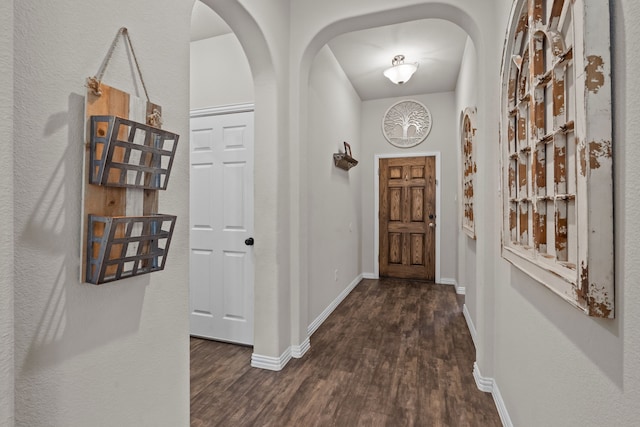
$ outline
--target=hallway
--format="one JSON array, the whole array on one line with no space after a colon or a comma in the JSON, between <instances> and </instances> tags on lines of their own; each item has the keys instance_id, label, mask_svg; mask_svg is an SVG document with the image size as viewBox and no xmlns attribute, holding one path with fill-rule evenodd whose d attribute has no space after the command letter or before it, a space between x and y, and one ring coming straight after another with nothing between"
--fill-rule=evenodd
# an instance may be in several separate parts
<instances>
[{"instance_id":1,"label":"hallway","mask_svg":"<svg viewBox=\"0 0 640 427\"><path fill-rule=\"evenodd\" d=\"M192 427L209 426L450 426L501 426L500 420L491 395L477 390L472 373L475 350L461 310L462 297L457 296L452 286L382 279L362 281L316 332L311 338L311 349L303 359L292 359L280 373L250 368L251 348L191 338L191 423Z\"/></svg>"}]
</instances>

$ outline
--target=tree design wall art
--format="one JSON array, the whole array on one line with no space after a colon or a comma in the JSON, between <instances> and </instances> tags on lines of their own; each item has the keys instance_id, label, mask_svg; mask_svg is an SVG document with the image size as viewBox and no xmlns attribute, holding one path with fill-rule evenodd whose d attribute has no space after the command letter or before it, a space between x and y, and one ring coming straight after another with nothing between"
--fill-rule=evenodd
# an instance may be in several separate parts
<instances>
[{"instance_id":1,"label":"tree design wall art","mask_svg":"<svg viewBox=\"0 0 640 427\"><path fill-rule=\"evenodd\" d=\"M430 111L420 102L413 100L403 100L392 105L387 111L384 116L382 126L383 133L388 142L397 147L406 148L416 146L426 139L431 129L432 121Z\"/></svg>"}]
</instances>

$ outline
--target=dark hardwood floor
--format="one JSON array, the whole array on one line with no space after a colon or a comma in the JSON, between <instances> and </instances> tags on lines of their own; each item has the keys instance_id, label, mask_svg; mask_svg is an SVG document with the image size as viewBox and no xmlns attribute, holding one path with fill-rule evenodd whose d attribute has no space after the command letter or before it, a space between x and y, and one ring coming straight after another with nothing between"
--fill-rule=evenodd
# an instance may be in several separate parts
<instances>
[{"instance_id":1,"label":"dark hardwood floor","mask_svg":"<svg viewBox=\"0 0 640 427\"><path fill-rule=\"evenodd\" d=\"M472 373L475 351L461 309L461 299L455 294L454 287L413 281L383 279L362 281L314 334L311 338L311 350L301 359L292 359L281 372L273 372L250 367L251 348L191 338L191 423L192 427L209 426L418 426L501 426L500 420L491 395L477 390Z\"/></svg>"}]
</instances>

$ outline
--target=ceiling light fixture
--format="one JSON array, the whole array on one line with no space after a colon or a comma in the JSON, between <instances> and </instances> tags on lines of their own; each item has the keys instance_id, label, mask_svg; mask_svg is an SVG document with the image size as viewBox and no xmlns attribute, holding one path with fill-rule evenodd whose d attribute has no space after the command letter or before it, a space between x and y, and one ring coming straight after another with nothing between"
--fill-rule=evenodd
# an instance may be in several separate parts
<instances>
[{"instance_id":1,"label":"ceiling light fixture","mask_svg":"<svg viewBox=\"0 0 640 427\"><path fill-rule=\"evenodd\" d=\"M392 67L385 70L383 74L392 82L395 84L403 84L407 82L415 72L418 67L418 63L404 63L405 55L396 55L392 61Z\"/></svg>"}]
</instances>

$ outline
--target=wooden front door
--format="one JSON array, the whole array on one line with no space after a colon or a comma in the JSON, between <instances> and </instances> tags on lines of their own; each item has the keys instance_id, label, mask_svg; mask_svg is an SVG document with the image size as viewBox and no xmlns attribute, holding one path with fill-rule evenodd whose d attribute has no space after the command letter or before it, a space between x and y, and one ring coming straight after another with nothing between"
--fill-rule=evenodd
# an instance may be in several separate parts
<instances>
[{"instance_id":1,"label":"wooden front door","mask_svg":"<svg viewBox=\"0 0 640 427\"><path fill-rule=\"evenodd\" d=\"M379 268L381 277L389 277L435 281L435 272L436 182L435 157L429 157L415 157L380 159L379 170L380 193L379 197L380 213L379 211L380 243Z\"/></svg>"}]
</instances>

